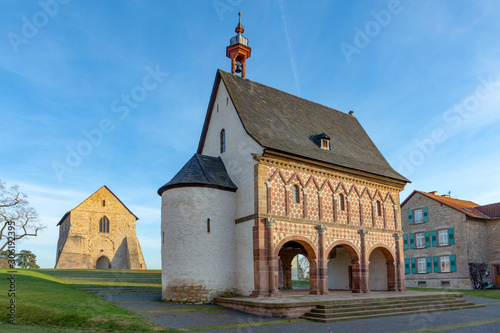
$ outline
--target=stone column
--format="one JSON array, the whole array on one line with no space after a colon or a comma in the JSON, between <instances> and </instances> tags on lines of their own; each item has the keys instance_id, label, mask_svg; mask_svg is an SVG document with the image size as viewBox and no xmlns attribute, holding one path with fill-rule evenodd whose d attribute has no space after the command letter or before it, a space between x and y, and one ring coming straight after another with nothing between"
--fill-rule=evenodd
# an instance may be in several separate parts
<instances>
[{"instance_id":1,"label":"stone column","mask_svg":"<svg viewBox=\"0 0 500 333\"><path fill-rule=\"evenodd\" d=\"M387 228L386 215L386 203L382 203L383 217L383 228L385 229Z\"/></svg>"},{"instance_id":2,"label":"stone column","mask_svg":"<svg viewBox=\"0 0 500 333\"><path fill-rule=\"evenodd\" d=\"M267 213L269 213L270 214L272 210L272 182L268 181L266 181L265 184L266 184L267 192Z\"/></svg>"},{"instance_id":3,"label":"stone column","mask_svg":"<svg viewBox=\"0 0 500 333\"><path fill-rule=\"evenodd\" d=\"M292 263L293 257L289 257L287 256L285 257L281 257L282 260L281 260L283 272L283 290L292 290L292 275L291 271L292 267Z\"/></svg>"},{"instance_id":4,"label":"stone column","mask_svg":"<svg viewBox=\"0 0 500 333\"><path fill-rule=\"evenodd\" d=\"M350 198L346 195L345 194L346 213L347 223L349 226L350 222L350 215L349 211L350 205Z\"/></svg>"},{"instance_id":5,"label":"stone column","mask_svg":"<svg viewBox=\"0 0 500 333\"><path fill-rule=\"evenodd\" d=\"M403 253L401 250L401 235L397 233L396 232L393 236L395 240L395 256L396 254L395 263L395 290L401 292L405 290L404 273L403 269L404 269L401 259L403 257Z\"/></svg>"},{"instance_id":6,"label":"stone column","mask_svg":"<svg viewBox=\"0 0 500 333\"><path fill-rule=\"evenodd\" d=\"M358 260L353 260L352 262L351 260L352 270L352 292L355 293L360 293L361 291L361 278L360 265Z\"/></svg>"},{"instance_id":7,"label":"stone column","mask_svg":"<svg viewBox=\"0 0 500 333\"><path fill-rule=\"evenodd\" d=\"M318 259L312 258L308 258L310 265L309 270L310 276L309 274L310 286L310 294L319 294L318 285Z\"/></svg>"},{"instance_id":8,"label":"stone column","mask_svg":"<svg viewBox=\"0 0 500 333\"><path fill-rule=\"evenodd\" d=\"M273 235L273 226L277 220L274 218L266 218L266 222L267 246L268 270L269 274L269 297L276 296L278 293L278 264L279 256L274 256Z\"/></svg>"},{"instance_id":9,"label":"stone column","mask_svg":"<svg viewBox=\"0 0 500 333\"><path fill-rule=\"evenodd\" d=\"M285 185L285 213L288 217L291 212L290 205L290 198L289 200L290 192L290 185Z\"/></svg>"},{"instance_id":10,"label":"stone column","mask_svg":"<svg viewBox=\"0 0 500 333\"><path fill-rule=\"evenodd\" d=\"M368 230L358 230L358 234L360 235L360 245L361 243L360 250L361 255L360 266L360 275L361 289L363 293L370 293L369 286L369 262L367 256L367 251L365 242L365 238L368 233Z\"/></svg>"},{"instance_id":11,"label":"stone column","mask_svg":"<svg viewBox=\"0 0 500 333\"><path fill-rule=\"evenodd\" d=\"M319 225L314 228L318 231L318 285L319 293L323 295L328 294L328 281L327 264L328 260L325 257L325 239L324 235L327 230L327 225Z\"/></svg>"},{"instance_id":12,"label":"stone column","mask_svg":"<svg viewBox=\"0 0 500 333\"><path fill-rule=\"evenodd\" d=\"M303 217L304 219L307 218L307 188L304 188L302 189L303 193Z\"/></svg>"},{"instance_id":13,"label":"stone column","mask_svg":"<svg viewBox=\"0 0 500 333\"><path fill-rule=\"evenodd\" d=\"M338 197L339 197L338 194L333 194L333 222L336 223L337 223L337 213L336 204L337 204L339 200Z\"/></svg>"},{"instance_id":14,"label":"stone column","mask_svg":"<svg viewBox=\"0 0 500 333\"><path fill-rule=\"evenodd\" d=\"M376 207L377 203L376 201L371 201L371 208L372 222L372 226L375 227L376 225L376 219L378 215L376 211Z\"/></svg>"},{"instance_id":15,"label":"stone column","mask_svg":"<svg viewBox=\"0 0 500 333\"><path fill-rule=\"evenodd\" d=\"M402 230L400 223L398 223L398 205L393 205L394 217L394 226L395 230L399 230L398 231Z\"/></svg>"},{"instance_id":16,"label":"stone column","mask_svg":"<svg viewBox=\"0 0 500 333\"><path fill-rule=\"evenodd\" d=\"M363 226L364 224L363 207L364 200L362 199L358 199L359 207L359 211L360 225Z\"/></svg>"},{"instance_id":17,"label":"stone column","mask_svg":"<svg viewBox=\"0 0 500 333\"><path fill-rule=\"evenodd\" d=\"M322 210L322 190L318 191L318 217L319 221L322 221L323 217Z\"/></svg>"},{"instance_id":18,"label":"stone column","mask_svg":"<svg viewBox=\"0 0 500 333\"><path fill-rule=\"evenodd\" d=\"M253 297L257 297L268 296L269 290L269 277L266 246L267 245L266 238L266 228L264 224L260 222L260 219L256 219L255 224L253 228L253 247L254 269L254 290L251 295Z\"/></svg>"}]
</instances>

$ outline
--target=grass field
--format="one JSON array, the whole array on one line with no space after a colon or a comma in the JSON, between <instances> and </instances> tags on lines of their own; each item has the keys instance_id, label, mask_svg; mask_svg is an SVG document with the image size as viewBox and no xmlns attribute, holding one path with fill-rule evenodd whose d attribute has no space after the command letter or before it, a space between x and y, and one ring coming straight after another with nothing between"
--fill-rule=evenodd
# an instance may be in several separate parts
<instances>
[{"instance_id":1,"label":"grass field","mask_svg":"<svg viewBox=\"0 0 500 333\"><path fill-rule=\"evenodd\" d=\"M85 332L96 331L119 332L155 332L154 327L137 314L125 310L117 306L81 289L90 288L100 285L125 291L129 288L140 288L161 287L161 276L160 271L135 271L113 270L33 270L17 269L15 298L16 310L16 325L5 324L9 321L7 308L11 299L8 295L9 285L7 269L0 269L0 323L0 332Z\"/></svg>"}]
</instances>

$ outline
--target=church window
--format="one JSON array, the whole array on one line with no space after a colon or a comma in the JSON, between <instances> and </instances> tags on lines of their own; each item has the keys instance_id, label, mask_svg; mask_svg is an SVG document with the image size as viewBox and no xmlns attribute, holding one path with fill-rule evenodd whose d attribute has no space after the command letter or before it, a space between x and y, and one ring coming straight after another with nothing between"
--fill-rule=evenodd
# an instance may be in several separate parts
<instances>
[{"instance_id":1,"label":"church window","mask_svg":"<svg viewBox=\"0 0 500 333\"><path fill-rule=\"evenodd\" d=\"M166 243L165 242L165 232L162 232L162 244Z\"/></svg>"},{"instance_id":2,"label":"church window","mask_svg":"<svg viewBox=\"0 0 500 333\"><path fill-rule=\"evenodd\" d=\"M299 195L299 189L298 185L294 185L292 188L293 200L294 203L299 203L300 198Z\"/></svg>"},{"instance_id":3,"label":"church window","mask_svg":"<svg viewBox=\"0 0 500 333\"><path fill-rule=\"evenodd\" d=\"M217 114L219 111L219 104L217 104Z\"/></svg>"},{"instance_id":4,"label":"church window","mask_svg":"<svg viewBox=\"0 0 500 333\"><path fill-rule=\"evenodd\" d=\"M223 128L220 133L220 151L221 153L225 152L226 148L225 131Z\"/></svg>"},{"instance_id":5,"label":"church window","mask_svg":"<svg viewBox=\"0 0 500 333\"><path fill-rule=\"evenodd\" d=\"M378 216L382 216L382 206L380 201L378 201L376 202L377 214Z\"/></svg>"},{"instance_id":6,"label":"church window","mask_svg":"<svg viewBox=\"0 0 500 333\"><path fill-rule=\"evenodd\" d=\"M105 206L105 200L102 201L102 206Z\"/></svg>"},{"instance_id":7,"label":"church window","mask_svg":"<svg viewBox=\"0 0 500 333\"><path fill-rule=\"evenodd\" d=\"M228 97L226 97L226 105L228 105Z\"/></svg>"},{"instance_id":8,"label":"church window","mask_svg":"<svg viewBox=\"0 0 500 333\"><path fill-rule=\"evenodd\" d=\"M210 218L207 218L207 233L210 233Z\"/></svg>"},{"instance_id":9,"label":"church window","mask_svg":"<svg viewBox=\"0 0 500 333\"><path fill-rule=\"evenodd\" d=\"M345 210L345 198L343 194L339 194L339 209L341 210Z\"/></svg>"},{"instance_id":10,"label":"church window","mask_svg":"<svg viewBox=\"0 0 500 333\"><path fill-rule=\"evenodd\" d=\"M99 224L99 232L108 233L109 233L109 219L105 216L103 216L100 221Z\"/></svg>"}]
</instances>

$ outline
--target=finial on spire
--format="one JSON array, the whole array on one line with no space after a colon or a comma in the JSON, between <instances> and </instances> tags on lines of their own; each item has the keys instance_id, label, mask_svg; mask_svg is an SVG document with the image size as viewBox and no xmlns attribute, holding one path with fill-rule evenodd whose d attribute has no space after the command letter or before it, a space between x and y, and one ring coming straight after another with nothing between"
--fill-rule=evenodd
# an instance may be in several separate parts
<instances>
[{"instance_id":1,"label":"finial on spire","mask_svg":"<svg viewBox=\"0 0 500 333\"><path fill-rule=\"evenodd\" d=\"M243 33L244 31L244 29L241 23L241 12L238 13L239 17L239 22L235 29L236 34L237 33L241 33L239 32Z\"/></svg>"}]
</instances>

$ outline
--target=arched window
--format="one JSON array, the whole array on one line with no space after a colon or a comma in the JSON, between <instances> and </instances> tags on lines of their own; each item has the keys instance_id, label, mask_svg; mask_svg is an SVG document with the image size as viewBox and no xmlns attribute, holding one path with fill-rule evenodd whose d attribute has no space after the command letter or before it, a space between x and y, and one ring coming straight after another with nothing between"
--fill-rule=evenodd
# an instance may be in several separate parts
<instances>
[{"instance_id":1,"label":"arched window","mask_svg":"<svg viewBox=\"0 0 500 333\"><path fill-rule=\"evenodd\" d=\"M376 203L377 212L377 216L382 216L382 208L381 203L382 202L378 201Z\"/></svg>"},{"instance_id":2,"label":"arched window","mask_svg":"<svg viewBox=\"0 0 500 333\"><path fill-rule=\"evenodd\" d=\"M343 194L341 194L343 193L339 194L339 209L341 210L345 210L345 198Z\"/></svg>"},{"instance_id":3,"label":"arched window","mask_svg":"<svg viewBox=\"0 0 500 333\"><path fill-rule=\"evenodd\" d=\"M294 185L292 188L293 200L294 203L299 203L300 199L299 194L299 189L298 185Z\"/></svg>"},{"instance_id":4,"label":"arched window","mask_svg":"<svg viewBox=\"0 0 500 333\"><path fill-rule=\"evenodd\" d=\"M109 233L109 219L105 216L103 216L100 221L99 224L99 232Z\"/></svg>"},{"instance_id":5,"label":"arched window","mask_svg":"<svg viewBox=\"0 0 500 333\"><path fill-rule=\"evenodd\" d=\"M226 148L225 134L225 130L223 128L220 133L220 151L221 153L225 152Z\"/></svg>"}]
</instances>

